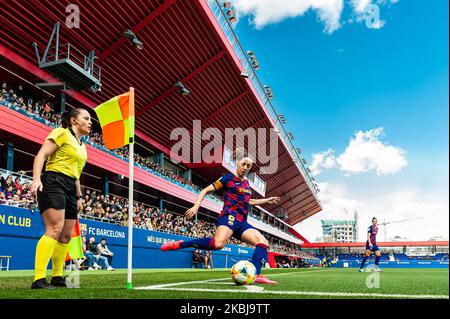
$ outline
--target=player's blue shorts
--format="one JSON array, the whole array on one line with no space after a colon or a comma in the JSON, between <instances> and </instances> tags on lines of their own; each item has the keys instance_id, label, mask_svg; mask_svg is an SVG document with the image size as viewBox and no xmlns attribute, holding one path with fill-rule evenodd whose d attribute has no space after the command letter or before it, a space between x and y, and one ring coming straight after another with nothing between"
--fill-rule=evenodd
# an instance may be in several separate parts
<instances>
[{"instance_id":1,"label":"player's blue shorts","mask_svg":"<svg viewBox=\"0 0 450 319\"><path fill-rule=\"evenodd\" d=\"M228 214L226 214L221 217L219 217L216 223L217 227L222 225L226 226L233 231L233 237L234 237L240 240L242 235L246 230L251 229L256 229L245 221L241 222L237 221L234 215Z\"/></svg>"},{"instance_id":2,"label":"player's blue shorts","mask_svg":"<svg viewBox=\"0 0 450 319\"><path fill-rule=\"evenodd\" d=\"M366 241L366 250L372 250L370 251L375 252L379 250L379 248L376 243L372 245L372 247L371 249L368 241Z\"/></svg>"}]
</instances>

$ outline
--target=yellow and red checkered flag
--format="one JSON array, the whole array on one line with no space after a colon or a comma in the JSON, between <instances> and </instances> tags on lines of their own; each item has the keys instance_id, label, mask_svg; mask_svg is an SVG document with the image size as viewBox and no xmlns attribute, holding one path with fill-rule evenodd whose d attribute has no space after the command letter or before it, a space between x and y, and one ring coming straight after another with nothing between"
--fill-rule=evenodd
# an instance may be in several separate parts
<instances>
[{"instance_id":1,"label":"yellow and red checkered flag","mask_svg":"<svg viewBox=\"0 0 450 319\"><path fill-rule=\"evenodd\" d=\"M71 239L67 247L66 261L68 261L72 259L79 259L83 258L83 249L81 235L78 217L77 216L76 221L71 238Z\"/></svg>"},{"instance_id":2,"label":"yellow and red checkered flag","mask_svg":"<svg viewBox=\"0 0 450 319\"><path fill-rule=\"evenodd\" d=\"M134 142L134 132L135 118L134 111L135 107L134 102L134 88L130 88L130 91L121 95L117 96L98 106L94 109L99 119L102 130L103 137L105 145L108 149L112 149L119 148L130 143L130 137Z\"/></svg>"}]
</instances>

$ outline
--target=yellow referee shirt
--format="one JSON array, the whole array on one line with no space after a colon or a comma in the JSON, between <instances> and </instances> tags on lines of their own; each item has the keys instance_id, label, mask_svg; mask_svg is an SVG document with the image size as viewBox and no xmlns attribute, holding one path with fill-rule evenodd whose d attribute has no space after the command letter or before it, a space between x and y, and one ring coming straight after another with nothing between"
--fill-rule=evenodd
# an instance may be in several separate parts
<instances>
[{"instance_id":1,"label":"yellow referee shirt","mask_svg":"<svg viewBox=\"0 0 450 319\"><path fill-rule=\"evenodd\" d=\"M58 145L58 150L49 157L46 166L46 171L50 171L59 172L78 180L80 178L82 170L87 160L87 153L85 143L80 144L74 135L68 129L62 128L56 128L50 132L46 140L51 140Z\"/></svg>"}]
</instances>

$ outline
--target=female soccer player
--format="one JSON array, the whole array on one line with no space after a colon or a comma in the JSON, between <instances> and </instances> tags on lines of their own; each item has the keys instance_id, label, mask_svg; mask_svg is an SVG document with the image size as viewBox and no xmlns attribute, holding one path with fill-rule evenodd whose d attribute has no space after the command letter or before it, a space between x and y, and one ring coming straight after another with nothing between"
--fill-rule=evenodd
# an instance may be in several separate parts
<instances>
[{"instance_id":1,"label":"female soccer player","mask_svg":"<svg viewBox=\"0 0 450 319\"><path fill-rule=\"evenodd\" d=\"M57 287L66 287L66 283L62 275L67 249L76 220L78 209L82 206L81 197L80 176L87 159L86 147L80 138L90 133L92 123L90 115L86 110L78 108L66 112L63 116L62 127L52 130L44 142L34 161L33 170L33 181L30 189L33 194L37 194L38 204L45 226L45 232L38 242L36 249L35 266L35 277L31 289L53 289ZM46 281L46 271L50 258L52 258L52 278L50 284ZM46 158L45 173L41 174Z\"/></svg>"},{"instance_id":2,"label":"female soccer player","mask_svg":"<svg viewBox=\"0 0 450 319\"><path fill-rule=\"evenodd\" d=\"M366 244L366 251L365 256L362 261L359 272L364 272L364 265L366 261L370 256L371 252L375 252L376 255L375 264L376 265L374 271L381 272L381 270L378 266L381 254L378 247L376 243L376 237L378 230L377 224L377 220L374 216L372 220L372 225L368 228L368 232Z\"/></svg>"},{"instance_id":3,"label":"female soccer player","mask_svg":"<svg viewBox=\"0 0 450 319\"><path fill-rule=\"evenodd\" d=\"M255 250L252 258L252 262L257 270L257 277L255 282L265 284L276 284L277 282L270 280L261 274L261 269L263 264L268 261L268 242L261 233L247 222L248 206L268 204L275 204L279 202L280 197L273 197L262 199L250 199L251 191L246 175L252 167L253 160L241 153L236 154L237 168L235 174L229 173L224 175L218 180L201 191L196 201L194 206L186 211L186 217L189 219L196 215L203 199L208 193L221 190L223 193L224 207L216 222L217 228L214 238L203 238L187 241L167 242L161 246L161 250L166 251L192 247L208 250L221 250L232 236L255 246Z\"/></svg>"}]
</instances>

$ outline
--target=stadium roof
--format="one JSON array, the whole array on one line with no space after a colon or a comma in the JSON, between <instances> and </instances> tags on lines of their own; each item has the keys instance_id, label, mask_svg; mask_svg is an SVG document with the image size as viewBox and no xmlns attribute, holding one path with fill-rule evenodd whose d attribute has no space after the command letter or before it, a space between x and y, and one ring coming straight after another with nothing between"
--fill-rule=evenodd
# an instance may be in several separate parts
<instances>
[{"instance_id":1,"label":"stadium roof","mask_svg":"<svg viewBox=\"0 0 450 319\"><path fill-rule=\"evenodd\" d=\"M175 127L191 128L194 119L202 119L202 128L215 127L224 133L225 128L273 128L278 126L252 81L241 76L242 64L210 8L206 0L147 0L144 5L138 5L133 1L70 1L80 7L81 27L72 29L61 27L61 43L70 43L83 53L93 49L98 57L98 62L102 68L102 91L95 93L89 90L68 93L68 97L75 99L92 108L110 98L128 90L129 86L134 86L136 94L136 136L169 154L172 142L169 137ZM36 65L36 55L31 43L36 41L40 49L44 49L49 39L53 25L58 21L64 26L67 15L66 10L67 3L46 0L34 2L6 2L0 7L1 24L9 32L2 32L0 39L0 54L21 66L24 74L30 73L46 81L57 81L48 74L29 65ZM278 152L278 170L276 174L260 176L266 181L266 196L283 196L279 206L272 205L264 207L270 212L282 206L288 215L287 223L293 225L320 211L322 207L307 173L296 162L292 145L279 135ZM130 28L143 43L143 50L137 50L122 34ZM173 85L179 80L192 92L187 96L181 95ZM210 174L221 175L223 167L207 167ZM260 167L262 163L256 162L255 169ZM265 140L269 139L269 130Z\"/></svg>"}]
</instances>

